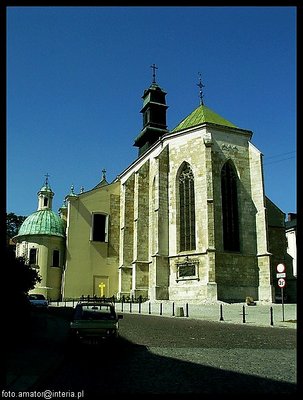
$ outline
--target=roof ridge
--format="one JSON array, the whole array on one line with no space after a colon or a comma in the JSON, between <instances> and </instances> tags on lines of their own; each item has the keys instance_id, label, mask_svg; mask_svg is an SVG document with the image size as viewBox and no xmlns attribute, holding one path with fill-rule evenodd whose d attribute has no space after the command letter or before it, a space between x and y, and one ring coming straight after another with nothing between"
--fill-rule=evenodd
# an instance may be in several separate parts
<instances>
[{"instance_id":1,"label":"roof ridge","mask_svg":"<svg viewBox=\"0 0 303 400\"><path fill-rule=\"evenodd\" d=\"M211 109L204 105L200 105L195 109L186 117L172 130L169 132L175 132L202 124L203 123L211 123L219 125L237 128L238 127L218 114Z\"/></svg>"}]
</instances>

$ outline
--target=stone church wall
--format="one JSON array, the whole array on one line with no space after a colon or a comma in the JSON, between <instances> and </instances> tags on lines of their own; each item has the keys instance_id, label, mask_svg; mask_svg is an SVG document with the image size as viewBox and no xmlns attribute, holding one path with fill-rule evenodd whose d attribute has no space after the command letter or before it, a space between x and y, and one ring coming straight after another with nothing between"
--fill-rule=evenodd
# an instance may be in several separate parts
<instances>
[{"instance_id":1,"label":"stone church wall","mask_svg":"<svg viewBox=\"0 0 303 400\"><path fill-rule=\"evenodd\" d=\"M257 258L253 255L249 256L241 254L234 254L236 253L229 254L225 252L216 254L216 280L218 288L218 300L233 302L238 301L243 302L248 295L254 298L252 299L258 300L258 287L259 283Z\"/></svg>"},{"instance_id":2,"label":"stone church wall","mask_svg":"<svg viewBox=\"0 0 303 400\"><path fill-rule=\"evenodd\" d=\"M110 224L109 228L108 251L108 257L115 257L117 260L119 255L120 233L120 196L112 194L110 196Z\"/></svg>"},{"instance_id":3,"label":"stone church wall","mask_svg":"<svg viewBox=\"0 0 303 400\"><path fill-rule=\"evenodd\" d=\"M149 219L149 160L138 170L135 175L135 181L134 208L134 223L135 227L134 236L134 260L143 261L148 261L149 239L149 226L147 222Z\"/></svg>"},{"instance_id":4,"label":"stone church wall","mask_svg":"<svg viewBox=\"0 0 303 400\"><path fill-rule=\"evenodd\" d=\"M164 141L136 162L133 168L128 170L126 179L122 184L124 188L124 198L121 202L122 223L120 257L120 265L124 271L120 273L120 287L134 294L147 293L150 299L190 300L204 301L202 300L245 301L246 296L250 296L257 300L270 300L272 295L271 276L267 238L266 209L264 205L264 195L261 153L250 143L251 131L210 125L200 128L193 128L190 132L168 135ZM240 252L224 252L223 239L221 180L221 169L227 161L232 163L237 175L237 193L239 217L239 230ZM196 246L194 250L180 252L179 183L179 174L184 163L188 163L194 176L196 234ZM180 267L185 263L196 265L194 276L180 275Z\"/></svg>"},{"instance_id":5,"label":"stone church wall","mask_svg":"<svg viewBox=\"0 0 303 400\"><path fill-rule=\"evenodd\" d=\"M122 219L121 233L122 245L121 243L123 257L122 262L123 266L131 266L133 259L133 248L134 244L133 240L134 230L134 190L135 176L133 173L130 178L124 183L124 195L122 203L124 207L122 210L123 214L122 215L123 221Z\"/></svg>"}]
</instances>

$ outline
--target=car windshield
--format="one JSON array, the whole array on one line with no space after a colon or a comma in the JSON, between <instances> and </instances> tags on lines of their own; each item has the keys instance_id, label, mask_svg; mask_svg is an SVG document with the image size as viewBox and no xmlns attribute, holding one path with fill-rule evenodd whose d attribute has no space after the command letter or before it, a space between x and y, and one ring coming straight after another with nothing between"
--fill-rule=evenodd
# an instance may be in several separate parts
<instances>
[{"instance_id":1,"label":"car windshield","mask_svg":"<svg viewBox=\"0 0 303 400\"><path fill-rule=\"evenodd\" d=\"M90 305L84 306L84 305L76 308L75 314L75 318L73 319L80 320L78 319L87 320L105 320L116 319L116 314L112 306L106 305Z\"/></svg>"},{"instance_id":2,"label":"car windshield","mask_svg":"<svg viewBox=\"0 0 303 400\"><path fill-rule=\"evenodd\" d=\"M29 294L29 299L32 300L46 300L44 296L45 295L37 294L31 294L30 296Z\"/></svg>"},{"instance_id":3,"label":"car windshield","mask_svg":"<svg viewBox=\"0 0 303 400\"><path fill-rule=\"evenodd\" d=\"M89 320L104 320L115 319L115 315L111 313L101 312L87 311L83 311L82 314L82 318L80 319Z\"/></svg>"}]
</instances>

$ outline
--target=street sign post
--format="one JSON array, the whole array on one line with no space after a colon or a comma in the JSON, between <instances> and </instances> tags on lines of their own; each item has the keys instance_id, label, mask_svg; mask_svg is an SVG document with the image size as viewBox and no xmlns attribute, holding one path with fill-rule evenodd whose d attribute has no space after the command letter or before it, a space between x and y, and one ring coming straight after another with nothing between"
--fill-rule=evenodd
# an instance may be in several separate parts
<instances>
[{"instance_id":1,"label":"street sign post","mask_svg":"<svg viewBox=\"0 0 303 400\"><path fill-rule=\"evenodd\" d=\"M282 273L285 272L285 265L281 263L277 265L277 271L278 273Z\"/></svg>"},{"instance_id":2,"label":"street sign post","mask_svg":"<svg viewBox=\"0 0 303 400\"><path fill-rule=\"evenodd\" d=\"M278 286L279 286L281 290L281 294L282 312L282 320L284 323L284 288L286 284L286 277L285 266L283 263L279 263L276 268L277 272L276 276L278 280Z\"/></svg>"}]
</instances>

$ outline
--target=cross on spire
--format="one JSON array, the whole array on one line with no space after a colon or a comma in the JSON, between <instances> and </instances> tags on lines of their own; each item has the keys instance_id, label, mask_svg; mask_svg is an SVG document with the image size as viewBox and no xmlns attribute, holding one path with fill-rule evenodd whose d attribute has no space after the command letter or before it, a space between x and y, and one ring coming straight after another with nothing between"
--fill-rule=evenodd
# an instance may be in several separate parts
<instances>
[{"instance_id":1,"label":"cross on spire","mask_svg":"<svg viewBox=\"0 0 303 400\"><path fill-rule=\"evenodd\" d=\"M105 167L102 171L103 179L104 180L106 180L106 171Z\"/></svg>"},{"instance_id":2,"label":"cross on spire","mask_svg":"<svg viewBox=\"0 0 303 400\"><path fill-rule=\"evenodd\" d=\"M48 173L44 176L46 177L45 182L45 186L48 186L48 179L50 175Z\"/></svg>"},{"instance_id":3,"label":"cross on spire","mask_svg":"<svg viewBox=\"0 0 303 400\"><path fill-rule=\"evenodd\" d=\"M154 64L152 65L151 66L152 70L153 68L153 79L152 83L156 83L155 76L156 78L156 74L155 70L159 68Z\"/></svg>"},{"instance_id":4,"label":"cross on spire","mask_svg":"<svg viewBox=\"0 0 303 400\"><path fill-rule=\"evenodd\" d=\"M202 83L201 73L198 73L199 77L199 83L196 85L198 86L200 90L199 91L200 105L204 105L203 100L203 96L204 98L202 88L205 87Z\"/></svg>"}]
</instances>

